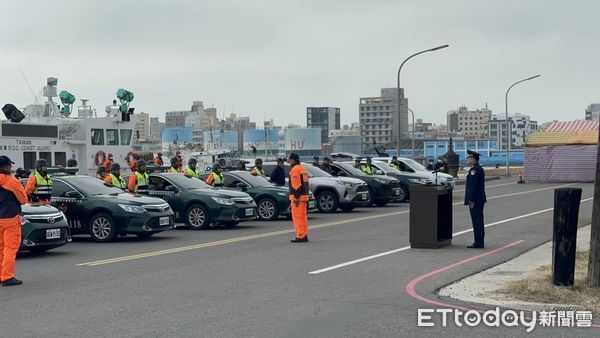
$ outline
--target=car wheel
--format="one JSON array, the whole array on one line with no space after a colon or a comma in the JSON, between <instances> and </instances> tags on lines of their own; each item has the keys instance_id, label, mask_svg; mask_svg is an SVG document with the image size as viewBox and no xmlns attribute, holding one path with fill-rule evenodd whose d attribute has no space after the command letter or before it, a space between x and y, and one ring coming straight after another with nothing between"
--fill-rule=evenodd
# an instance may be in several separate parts
<instances>
[{"instance_id":1,"label":"car wheel","mask_svg":"<svg viewBox=\"0 0 600 338\"><path fill-rule=\"evenodd\" d=\"M194 204L187 209L186 214L185 222L188 227L193 230L204 229L208 228L210 224L210 218L206 208L198 204Z\"/></svg>"},{"instance_id":2,"label":"car wheel","mask_svg":"<svg viewBox=\"0 0 600 338\"><path fill-rule=\"evenodd\" d=\"M397 201L401 202L402 203L406 202L408 199L408 189L406 186L402 185L400 187L400 195L397 196Z\"/></svg>"},{"instance_id":3,"label":"car wheel","mask_svg":"<svg viewBox=\"0 0 600 338\"><path fill-rule=\"evenodd\" d=\"M316 199L317 207L320 212L329 213L335 212L338 207L338 201L337 197L333 192L329 191L323 191L318 195Z\"/></svg>"},{"instance_id":4,"label":"car wheel","mask_svg":"<svg viewBox=\"0 0 600 338\"><path fill-rule=\"evenodd\" d=\"M153 232L148 232L144 233L140 233L136 234L139 238L143 239L152 237L155 233Z\"/></svg>"},{"instance_id":5,"label":"car wheel","mask_svg":"<svg viewBox=\"0 0 600 338\"><path fill-rule=\"evenodd\" d=\"M366 204L366 206L371 206L373 205L375 201L375 196L374 191L370 186L369 188L369 199Z\"/></svg>"},{"instance_id":6,"label":"car wheel","mask_svg":"<svg viewBox=\"0 0 600 338\"><path fill-rule=\"evenodd\" d=\"M346 205L348 206L340 206L340 209L345 212L349 212L353 210L354 208L355 210L355 206L351 205Z\"/></svg>"},{"instance_id":7,"label":"car wheel","mask_svg":"<svg viewBox=\"0 0 600 338\"><path fill-rule=\"evenodd\" d=\"M262 198L258 203L258 215L260 220L269 221L278 218L279 214L276 202L270 198Z\"/></svg>"},{"instance_id":8,"label":"car wheel","mask_svg":"<svg viewBox=\"0 0 600 338\"><path fill-rule=\"evenodd\" d=\"M110 215L106 213L99 213L94 215L90 221L90 234L93 241L98 242L109 242L115 239L117 235L117 230L116 223Z\"/></svg>"}]
</instances>

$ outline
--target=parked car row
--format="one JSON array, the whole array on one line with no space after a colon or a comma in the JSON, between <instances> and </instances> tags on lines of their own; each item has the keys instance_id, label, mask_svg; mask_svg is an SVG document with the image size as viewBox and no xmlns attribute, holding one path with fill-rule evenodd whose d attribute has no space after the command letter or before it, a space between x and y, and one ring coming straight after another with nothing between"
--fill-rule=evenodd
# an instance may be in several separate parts
<instances>
[{"instance_id":1,"label":"parked car row","mask_svg":"<svg viewBox=\"0 0 600 338\"><path fill-rule=\"evenodd\" d=\"M224 171L224 187L213 188L201 180L177 173L149 172L149 195L130 194L90 176L53 176L52 206L38 205L27 205L23 207L23 237L21 251L41 252L66 244L73 235L89 235L94 242L109 242L120 236L132 234L145 238L174 227L179 222L191 229L203 229L218 225L230 227L245 221L257 219L267 221L274 220L281 216L290 217L290 204L288 188L274 185L266 177L254 176L248 171ZM375 175L368 175L350 162L334 162L328 172L310 164L304 164L310 176L310 192L309 209L331 214L337 210L350 211L358 207L383 206L392 202L406 202L409 198L409 186L416 184L431 184L431 180L427 174L401 172L380 161L374 161ZM268 176L278 164L267 162L262 166ZM291 168L286 164L283 168L288 176Z\"/></svg>"}]
</instances>

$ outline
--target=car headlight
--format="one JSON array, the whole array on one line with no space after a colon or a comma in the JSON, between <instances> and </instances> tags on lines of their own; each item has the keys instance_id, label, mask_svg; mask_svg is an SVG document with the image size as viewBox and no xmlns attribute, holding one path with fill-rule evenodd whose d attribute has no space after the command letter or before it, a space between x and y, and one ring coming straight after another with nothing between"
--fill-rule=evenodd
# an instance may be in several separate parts
<instances>
[{"instance_id":1,"label":"car headlight","mask_svg":"<svg viewBox=\"0 0 600 338\"><path fill-rule=\"evenodd\" d=\"M139 206L124 204L117 204L125 211L131 213L144 213L145 211L143 207Z\"/></svg>"},{"instance_id":2,"label":"car headlight","mask_svg":"<svg viewBox=\"0 0 600 338\"><path fill-rule=\"evenodd\" d=\"M281 192L276 193L281 196L286 196L287 198L288 194L289 193Z\"/></svg>"},{"instance_id":3,"label":"car headlight","mask_svg":"<svg viewBox=\"0 0 600 338\"><path fill-rule=\"evenodd\" d=\"M29 222L29 220L24 216L22 216L21 219L21 224L22 226Z\"/></svg>"},{"instance_id":4,"label":"car headlight","mask_svg":"<svg viewBox=\"0 0 600 338\"><path fill-rule=\"evenodd\" d=\"M425 184L429 183L429 180L428 179L420 178L412 178L414 179L409 179L411 182L419 184Z\"/></svg>"},{"instance_id":5,"label":"car headlight","mask_svg":"<svg viewBox=\"0 0 600 338\"><path fill-rule=\"evenodd\" d=\"M380 183L384 184L388 183L387 181L379 178L374 178L374 180Z\"/></svg>"},{"instance_id":6,"label":"car headlight","mask_svg":"<svg viewBox=\"0 0 600 338\"><path fill-rule=\"evenodd\" d=\"M227 198L215 197L211 197L215 202L220 204L227 205L233 205L235 204L231 199Z\"/></svg>"},{"instance_id":7,"label":"car headlight","mask_svg":"<svg viewBox=\"0 0 600 338\"><path fill-rule=\"evenodd\" d=\"M349 182L339 181L340 180L336 181L338 184L343 185L347 188L353 188L354 186L354 184Z\"/></svg>"}]
</instances>

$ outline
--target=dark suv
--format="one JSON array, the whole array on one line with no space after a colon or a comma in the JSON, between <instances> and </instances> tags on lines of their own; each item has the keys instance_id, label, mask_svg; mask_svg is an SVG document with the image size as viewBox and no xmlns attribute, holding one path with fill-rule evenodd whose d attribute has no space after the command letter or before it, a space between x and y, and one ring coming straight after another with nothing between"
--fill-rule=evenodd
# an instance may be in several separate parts
<instances>
[{"instance_id":1,"label":"dark suv","mask_svg":"<svg viewBox=\"0 0 600 338\"><path fill-rule=\"evenodd\" d=\"M369 196L368 205L376 204L378 206L384 206L390 202L396 200L401 193L401 188L398 180L389 176L369 175L356 168L352 164L345 162L334 162L331 166L333 170L333 175L340 177L351 177L360 179L367 183L369 191Z\"/></svg>"}]
</instances>

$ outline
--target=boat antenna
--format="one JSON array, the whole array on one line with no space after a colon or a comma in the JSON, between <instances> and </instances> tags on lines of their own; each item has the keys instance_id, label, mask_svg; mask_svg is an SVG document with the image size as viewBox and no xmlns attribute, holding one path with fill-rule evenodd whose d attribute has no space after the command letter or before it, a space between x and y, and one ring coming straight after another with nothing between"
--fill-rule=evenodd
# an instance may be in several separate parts
<instances>
[{"instance_id":1,"label":"boat antenna","mask_svg":"<svg viewBox=\"0 0 600 338\"><path fill-rule=\"evenodd\" d=\"M18 67L18 69L20 72L31 93L33 96L36 104L40 103L38 98L35 94L27 78L21 68L22 67Z\"/></svg>"}]
</instances>

